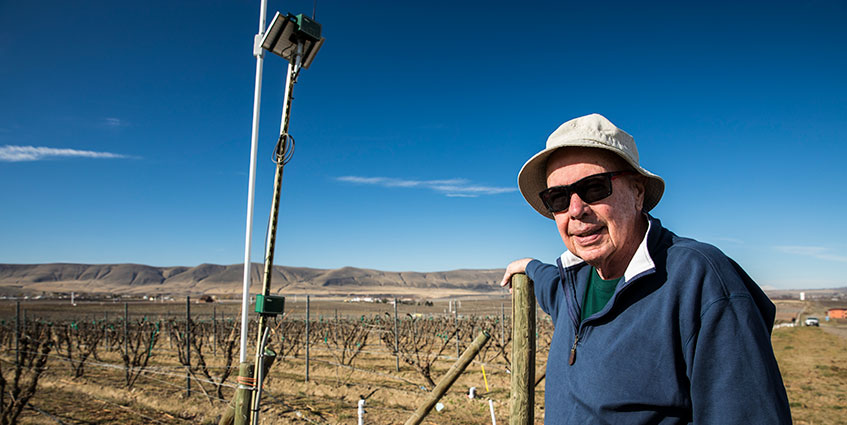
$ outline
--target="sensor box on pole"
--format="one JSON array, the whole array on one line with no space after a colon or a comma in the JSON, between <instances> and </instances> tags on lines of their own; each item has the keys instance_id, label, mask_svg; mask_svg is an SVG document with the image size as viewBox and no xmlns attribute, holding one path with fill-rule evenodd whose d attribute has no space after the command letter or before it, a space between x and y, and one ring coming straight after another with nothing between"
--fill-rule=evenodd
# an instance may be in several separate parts
<instances>
[{"instance_id":1,"label":"sensor box on pole","mask_svg":"<svg viewBox=\"0 0 847 425\"><path fill-rule=\"evenodd\" d=\"M258 294L256 299L255 312L264 315L277 315L284 313L285 296L279 296Z\"/></svg>"}]
</instances>

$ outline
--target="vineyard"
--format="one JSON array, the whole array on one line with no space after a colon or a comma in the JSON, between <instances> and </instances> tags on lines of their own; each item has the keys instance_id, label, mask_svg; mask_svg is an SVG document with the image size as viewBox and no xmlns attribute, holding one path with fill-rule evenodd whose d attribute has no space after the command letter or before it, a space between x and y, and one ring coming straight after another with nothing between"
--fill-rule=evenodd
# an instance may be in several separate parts
<instances>
[{"instance_id":1,"label":"vineyard","mask_svg":"<svg viewBox=\"0 0 847 425\"><path fill-rule=\"evenodd\" d=\"M216 424L233 396L238 359L238 303L204 304L180 302L86 302L75 305L46 301L0 302L0 424L22 423L29 424ZM401 424L426 400L434 386L478 334L484 330L491 335L490 341L441 400L443 409L431 411L424 424L491 424L488 400L492 400L498 423L508 423L512 340L509 298L398 304L396 317L392 303L350 303L314 299L308 304L303 296L286 299L286 314L271 324L270 347L278 354L263 389L261 424L356 424L359 399L365 399L364 424ZM842 413L847 399L847 377L843 365L847 358L847 323L834 321L817 328L775 328L772 341L787 390L795 423L846 423ZM553 328L543 312L537 319L537 377L542 377ZM820 316L830 306L811 303L777 302L778 321L784 322L801 311ZM544 380L536 388L535 423L543 423ZM255 342L255 327L249 339L251 359ZM474 398L467 397L473 387Z\"/></svg>"},{"instance_id":2,"label":"vineyard","mask_svg":"<svg viewBox=\"0 0 847 425\"><path fill-rule=\"evenodd\" d=\"M179 303L90 303L75 305L44 302L5 303L2 307L0 324L2 412L0 424L20 423L217 423L234 392L238 363L238 304L197 304L190 301ZM308 302L302 296L298 301L287 300L286 314L271 324L270 347L277 355L264 387L261 423L356 423L359 399L365 399L365 423L401 423L416 409L458 357L480 332L488 332L492 337L441 402L442 408L433 412L425 423L491 423L488 399L492 399L496 416L504 422L508 415L511 320L508 299L397 305L397 314L392 303L347 303L326 301ZM553 331L548 317L539 315L537 338L540 377ZM255 349L255 316L251 317L250 357ZM537 419L543 418L543 394L539 390Z\"/></svg>"}]
</instances>

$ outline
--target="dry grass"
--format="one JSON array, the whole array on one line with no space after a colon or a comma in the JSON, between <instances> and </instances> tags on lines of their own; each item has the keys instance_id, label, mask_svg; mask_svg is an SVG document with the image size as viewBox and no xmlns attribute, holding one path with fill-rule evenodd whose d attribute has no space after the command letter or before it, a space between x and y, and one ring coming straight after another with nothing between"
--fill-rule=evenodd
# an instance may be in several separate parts
<instances>
[{"instance_id":1,"label":"dry grass","mask_svg":"<svg viewBox=\"0 0 847 425\"><path fill-rule=\"evenodd\" d=\"M817 327L796 327L775 330L772 341L788 395L794 421L798 424L847 424L847 338L833 334Z\"/></svg>"}]
</instances>

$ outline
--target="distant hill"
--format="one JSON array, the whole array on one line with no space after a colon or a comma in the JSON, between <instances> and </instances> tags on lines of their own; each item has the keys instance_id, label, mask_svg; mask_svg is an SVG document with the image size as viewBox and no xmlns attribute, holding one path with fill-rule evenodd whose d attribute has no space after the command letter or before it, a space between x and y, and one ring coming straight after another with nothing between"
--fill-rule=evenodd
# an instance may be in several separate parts
<instances>
[{"instance_id":1,"label":"distant hill","mask_svg":"<svg viewBox=\"0 0 847 425\"><path fill-rule=\"evenodd\" d=\"M48 264L0 264L0 291L6 295L72 292L98 294L154 295L233 295L242 293L243 264L228 265L202 264L195 267L158 267L135 264L86 264L52 263ZM296 267L274 266L271 277L272 293L327 295L380 295L419 296L433 298L447 296L502 293L499 283L505 269L473 270L457 270L441 272L390 272L349 267L328 270ZM259 292L262 280L263 265L255 263L251 266L252 283L251 292Z\"/></svg>"},{"instance_id":2,"label":"distant hill","mask_svg":"<svg viewBox=\"0 0 847 425\"><path fill-rule=\"evenodd\" d=\"M805 289L767 289L766 292L771 299L800 299L800 294L803 293L806 300L812 300L835 301L847 300L847 287L839 287L837 288Z\"/></svg>"}]
</instances>

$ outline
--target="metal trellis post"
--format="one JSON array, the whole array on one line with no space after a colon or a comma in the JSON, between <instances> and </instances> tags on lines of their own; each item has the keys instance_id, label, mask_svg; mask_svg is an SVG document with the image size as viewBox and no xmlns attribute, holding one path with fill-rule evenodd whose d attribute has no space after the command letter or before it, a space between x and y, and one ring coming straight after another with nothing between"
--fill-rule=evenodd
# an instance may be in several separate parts
<instances>
[{"instance_id":1,"label":"metal trellis post","mask_svg":"<svg viewBox=\"0 0 847 425\"><path fill-rule=\"evenodd\" d=\"M306 333L305 372L305 381L309 382L310 343L310 297L311 296L307 295L306 302Z\"/></svg>"},{"instance_id":2,"label":"metal trellis post","mask_svg":"<svg viewBox=\"0 0 847 425\"><path fill-rule=\"evenodd\" d=\"M398 323L397 302L397 298L394 298L394 349L396 369L399 373L400 368L399 367L399 344Z\"/></svg>"},{"instance_id":3,"label":"metal trellis post","mask_svg":"<svg viewBox=\"0 0 847 425\"><path fill-rule=\"evenodd\" d=\"M186 356L186 396L188 399L191 395L191 383L190 370L191 336L191 329L190 306L190 296L186 296L186 343L185 348L186 352L185 356Z\"/></svg>"}]
</instances>

